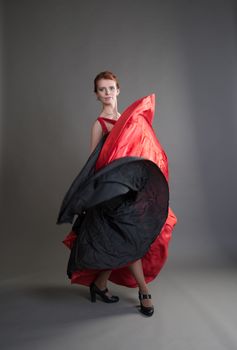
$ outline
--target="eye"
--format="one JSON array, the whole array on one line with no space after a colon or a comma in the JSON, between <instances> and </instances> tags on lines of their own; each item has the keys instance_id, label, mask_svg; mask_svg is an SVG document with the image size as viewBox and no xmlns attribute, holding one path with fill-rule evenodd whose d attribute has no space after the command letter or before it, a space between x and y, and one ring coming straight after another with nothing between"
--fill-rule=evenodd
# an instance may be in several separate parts
<instances>
[{"instance_id":1,"label":"eye","mask_svg":"<svg viewBox=\"0 0 237 350\"><path fill-rule=\"evenodd\" d=\"M110 90L115 90L115 87L114 86L110 86Z\"/></svg>"}]
</instances>

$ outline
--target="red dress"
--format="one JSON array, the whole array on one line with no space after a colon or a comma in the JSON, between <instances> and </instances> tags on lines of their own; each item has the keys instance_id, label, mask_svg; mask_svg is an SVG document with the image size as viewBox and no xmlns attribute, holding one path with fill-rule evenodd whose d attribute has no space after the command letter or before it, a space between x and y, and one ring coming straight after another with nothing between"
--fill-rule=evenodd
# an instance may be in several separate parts
<instances>
[{"instance_id":1,"label":"red dress","mask_svg":"<svg viewBox=\"0 0 237 350\"><path fill-rule=\"evenodd\" d=\"M102 127L104 133L109 132L104 121L115 124L112 130L109 134L98 157L96 164L97 171L117 159L128 156L142 157L148 159L156 164L160 169L168 182L168 162L167 157L152 128L152 122L154 114L155 98L154 93L136 101L123 112L118 121L100 117L98 119ZM158 274L166 261L168 254L168 245L172 235L172 231L177 221L176 217L169 207L168 216L162 228L157 237L152 243L146 253L142 258L142 262L145 279L147 283L152 281ZM128 265L121 268L113 269L111 274L109 280L117 284L133 288L138 286L129 270ZM94 281L101 270L93 269L81 269L72 273L71 279L71 283L76 283L88 286ZM63 241L67 247L72 248L77 235L72 230Z\"/></svg>"}]
</instances>

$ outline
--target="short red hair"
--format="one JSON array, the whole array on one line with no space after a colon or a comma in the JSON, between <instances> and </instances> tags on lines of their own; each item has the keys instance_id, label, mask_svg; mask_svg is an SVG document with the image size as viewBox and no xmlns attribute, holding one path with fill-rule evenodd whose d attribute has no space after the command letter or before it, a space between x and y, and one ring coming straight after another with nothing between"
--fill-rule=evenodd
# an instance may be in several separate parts
<instances>
[{"instance_id":1,"label":"short red hair","mask_svg":"<svg viewBox=\"0 0 237 350\"><path fill-rule=\"evenodd\" d=\"M94 82L94 92L97 92L97 82L102 79L107 79L114 80L116 83L116 85L118 89L120 88L118 80L115 74L109 71L104 71L100 73L95 77Z\"/></svg>"}]
</instances>

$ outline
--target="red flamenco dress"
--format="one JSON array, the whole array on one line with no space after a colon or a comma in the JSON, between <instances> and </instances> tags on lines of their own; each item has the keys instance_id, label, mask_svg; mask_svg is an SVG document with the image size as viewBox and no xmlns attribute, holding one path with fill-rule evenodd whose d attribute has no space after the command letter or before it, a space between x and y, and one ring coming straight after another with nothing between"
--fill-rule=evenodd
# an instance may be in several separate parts
<instances>
[{"instance_id":1,"label":"red flamenco dress","mask_svg":"<svg viewBox=\"0 0 237 350\"><path fill-rule=\"evenodd\" d=\"M105 134L83 168L70 187L65 196L59 212L57 224L68 223L73 223L72 230L63 241L66 246L71 249L67 272L71 282L88 286L94 281L101 270L112 270L109 280L117 284L135 288L137 284L128 267L131 262L141 259L146 283L151 282L158 274L166 261L168 253L168 245L172 235L172 231L177 221L176 217L169 206L168 169L168 162L167 157L153 130L152 125L155 103L155 95L153 94L136 101L124 111L110 133L106 133L106 125L104 121L111 122L105 118L98 118ZM76 215L77 219L73 222Z\"/></svg>"}]
</instances>

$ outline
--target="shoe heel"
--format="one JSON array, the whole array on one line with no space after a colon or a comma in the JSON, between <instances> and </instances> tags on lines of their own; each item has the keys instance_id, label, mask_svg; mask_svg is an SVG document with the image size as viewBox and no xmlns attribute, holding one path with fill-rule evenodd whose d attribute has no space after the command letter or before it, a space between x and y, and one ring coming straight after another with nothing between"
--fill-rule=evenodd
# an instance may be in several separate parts
<instances>
[{"instance_id":1,"label":"shoe heel","mask_svg":"<svg viewBox=\"0 0 237 350\"><path fill-rule=\"evenodd\" d=\"M90 290L91 302L96 302L96 292L94 290Z\"/></svg>"},{"instance_id":2,"label":"shoe heel","mask_svg":"<svg viewBox=\"0 0 237 350\"><path fill-rule=\"evenodd\" d=\"M115 296L107 296L106 294L108 291L108 289L100 290L93 282L90 286L90 290L91 302L96 302L96 299L97 295L95 294L98 294L104 302L108 303L112 303L117 302L119 301L119 297Z\"/></svg>"}]
</instances>

